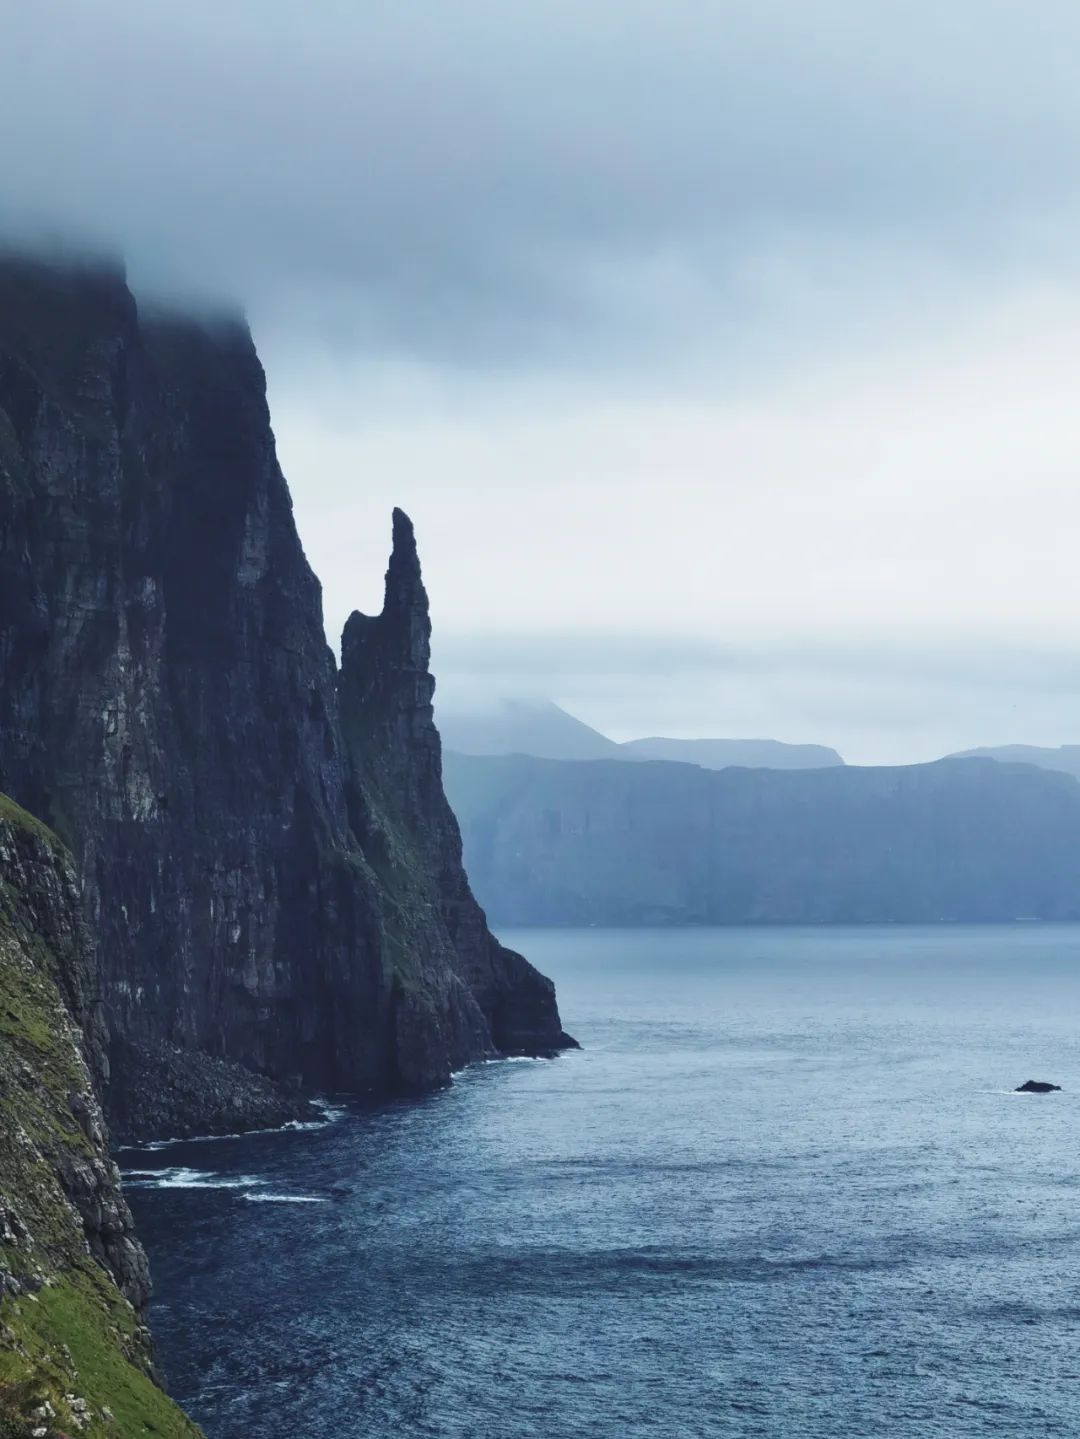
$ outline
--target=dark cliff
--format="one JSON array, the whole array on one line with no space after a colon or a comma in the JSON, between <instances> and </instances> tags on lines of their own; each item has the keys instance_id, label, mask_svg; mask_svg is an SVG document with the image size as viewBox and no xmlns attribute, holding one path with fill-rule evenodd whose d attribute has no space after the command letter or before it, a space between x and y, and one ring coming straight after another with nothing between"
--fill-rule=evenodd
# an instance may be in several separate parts
<instances>
[{"instance_id":1,"label":"dark cliff","mask_svg":"<svg viewBox=\"0 0 1080 1439\"><path fill-rule=\"evenodd\" d=\"M448 1053L453 1064L479 1052L513 1054L550 1052L573 1043L561 1030L552 984L517 954L502 947L491 934L465 877L459 828L443 791L440 737L433 720L433 682L429 672L430 621L412 527L404 513L394 511L392 558L387 572L384 609L376 618L353 612L344 628L340 682L341 717L349 763L349 807L352 826L387 898L387 937L398 982L395 1021L402 1078L417 1087L433 1080L432 1059Z\"/></svg>"},{"instance_id":2,"label":"dark cliff","mask_svg":"<svg viewBox=\"0 0 1080 1439\"><path fill-rule=\"evenodd\" d=\"M859 923L1080 919L1080 784L1070 777L1025 766L968 759L892 768L829 767L805 771L711 770L675 763L558 762L518 757L481 758L449 755L446 787L461 823L470 875L485 906L500 924Z\"/></svg>"},{"instance_id":3,"label":"dark cliff","mask_svg":"<svg viewBox=\"0 0 1080 1439\"><path fill-rule=\"evenodd\" d=\"M148 1272L110 1154L98 1093L106 1062L96 962L91 937L80 916L76 875L70 856L44 827L0 796L0 1433L13 1436L82 1432L90 1439L147 1432L193 1438L198 1433L155 1385L142 1311L149 1293Z\"/></svg>"},{"instance_id":4,"label":"dark cliff","mask_svg":"<svg viewBox=\"0 0 1080 1439\"><path fill-rule=\"evenodd\" d=\"M64 272L11 260L0 265L0 786L49 822L73 848L102 959L103 1000L113 1040L113 1112L125 1136L273 1123L296 1111L299 1089L382 1090L440 1083L457 1063L502 1049L554 1050L561 1034L551 988L521 960L498 964L481 914L446 934L467 890L438 782L437 743L421 724L375 715L354 696L392 696L399 674L431 686L401 613L427 614L413 550L374 642L355 651L341 688L352 740L343 742L335 661L323 637L320 588L303 555L275 452L260 364L243 326L142 318L120 275L103 269ZM387 883L388 782L409 795L408 825L425 873ZM515 1023L499 1032L487 977L498 969ZM414 892L427 895L427 907L402 918Z\"/></svg>"}]
</instances>

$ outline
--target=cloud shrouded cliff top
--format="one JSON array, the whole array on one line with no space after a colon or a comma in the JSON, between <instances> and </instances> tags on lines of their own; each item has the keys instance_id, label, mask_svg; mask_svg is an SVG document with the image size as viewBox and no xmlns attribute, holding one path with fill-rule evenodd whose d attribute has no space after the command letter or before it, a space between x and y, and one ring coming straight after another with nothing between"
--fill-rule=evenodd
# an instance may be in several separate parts
<instances>
[{"instance_id":1,"label":"cloud shrouded cliff top","mask_svg":"<svg viewBox=\"0 0 1080 1439\"><path fill-rule=\"evenodd\" d=\"M1066 266L1078 188L1072 160L1080 111L1068 58L1080 33L1074 6L1047 3L1033 16L992 0L859 6L848 0L703 5L689 0L516 4L305 6L294 0L239 0L233 5L44 2L6 8L3 77L9 113L23 118L4 135L2 212L7 229L81 236L127 251L137 282L242 302L285 328L319 322L362 348L449 363L568 361L585 351L622 356L663 335L700 349L720 321L725 345L766 339L755 322L771 304L831 307L842 329L860 322L842 314L845 291L889 277L895 312L911 286L936 295L1027 264Z\"/></svg>"}]
</instances>

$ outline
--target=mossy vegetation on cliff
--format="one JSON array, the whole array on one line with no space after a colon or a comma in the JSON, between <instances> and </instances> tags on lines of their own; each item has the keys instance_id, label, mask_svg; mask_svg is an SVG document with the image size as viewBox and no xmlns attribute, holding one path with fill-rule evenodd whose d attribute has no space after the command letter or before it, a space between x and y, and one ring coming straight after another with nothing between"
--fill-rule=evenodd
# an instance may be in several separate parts
<instances>
[{"instance_id":1,"label":"mossy vegetation on cliff","mask_svg":"<svg viewBox=\"0 0 1080 1439\"><path fill-rule=\"evenodd\" d=\"M26 1439L42 1426L49 1436L82 1434L88 1439L127 1439L131 1436L154 1435L161 1439L197 1439L199 1432L145 1370L145 1345L132 1308L112 1289L105 1274L90 1260L47 1278L40 1291L6 1298L0 1308L0 1439Z\"/></svg>"},{"instance_id":2,"label":"mossy vegetation on cliff","mask_svg":"<svg viewBox=\"0 0 1080 1439\"><path fill-rule=\"evenodd\" d=\"M29 833L51 847L60 847L61 843L57 836L48 826L17 804L5 794L0 793L0 823L5 823Z\"/></svg>"},{"instance_id":3,"label":"mossy vegetation on cliff","mask_svg":"<svg viewBox=\"0 0 1080 1439\"><path fill-rule=\"evenodd\" d=\"M150 1434L163 1439L195 1439L199 1432L153 1381L148 1335L137 1307L146 1296L145 1260L130 1231L130 1220L107 1147L83 1035L64 999L89 978L68 972L82 957L70 860L50 831L0 795L0 1155L0 1439L83 1435L88 1439L123 1439Z\"/></svg>"}]
</instances>

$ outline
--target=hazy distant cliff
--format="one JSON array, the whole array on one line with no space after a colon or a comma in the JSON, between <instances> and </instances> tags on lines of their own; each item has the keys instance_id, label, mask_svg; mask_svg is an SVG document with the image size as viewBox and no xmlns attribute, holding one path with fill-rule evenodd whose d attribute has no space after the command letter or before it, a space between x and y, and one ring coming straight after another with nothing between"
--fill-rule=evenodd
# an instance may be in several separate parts
<instances>
[{"instance_id":1,"label":"hazy distant cliff","mask_svg":"<svg viewBox=\"0 0 1080 1439\"><path fill-rule=\"evenodd\" d=\"M579 924L922 921L1080 918L1080 784L1070 777L1025 766L967 759L893 768L832 767L799 771L729 769L714 773L687 764L544 761L519 756L484 758L450 755L447 759L447 791L460 819L470 877L489 913L502 924Z\"/></svg>"},{"instance_id":2,"label":"hazy distant cliff","mask_svg":"<svg viewBox=\"0 0 1080 1439\"><path fill-rule=\"evenodd\" d=\"M100 269L62 272L14 261L0 263L0 787L52 824L74 848L101 956L105 1010L113 1037L115 1114L125 1133L269 1122L290 1111L289 1085L337 1089L422 1087L443 1080L456 1063L502 1049L549 1052L564 1042L552 987L520 958L496 947L461 875L455 828L441 800L438 741L431 724L426 648L415 643L428 612L408 523L398 517L385 616L368 624L369 643L347 641L340 710L336 665L323 636L320 589L302 553L270 429L262 370L243 326L143 319L119 274Z\"/></svg>"},{"instance_id":3,"label":"hazy distant cliff","mask_svg":"<svg viewBox=\"0 0 1080 1439\"><path fill-rule=\"evenodd\" d=\"M1080 745L1072 744L1049 747L1020 744L1009 744L999 746L981 747L960 752L948 757L962 759L974 758L991 759L1005 763L1023 763L1068 774L1080 779Z\"/></svg>"},{"instance_id":4,"label":"hazy distant cliff","mask_svg":"<svg viewBox=\"0 0 1080 1439\"><path fill-rule=\"evenodd\" d=\"M653 737L620 743L618 757L627 759L664 760L695 764L704 768L716 770L733 767L778 769L806 769L839 766L844 761L834 748L816 744L794 744L765 739L680 739Z\"/></svg>"}]
</instances>

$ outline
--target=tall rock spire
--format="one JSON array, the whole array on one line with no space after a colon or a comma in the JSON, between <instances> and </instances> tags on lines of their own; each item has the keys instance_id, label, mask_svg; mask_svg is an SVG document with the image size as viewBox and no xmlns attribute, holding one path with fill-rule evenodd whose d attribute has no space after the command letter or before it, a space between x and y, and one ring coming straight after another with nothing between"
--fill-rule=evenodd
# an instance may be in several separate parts
<instances>
[{"instance_id":1,"label":"tall rock spire","mask_svg":"<svg viewBox=\"0 0 1080 1439\"><path fill-rule=\"evenodd\" d=\"M548 1053L574 1044L561 1028L552 985L521 957L497 944L470 889L462 864L460 831L443 791L440 741L432 710L434 682L429 670L431 624L412 523L400 509L393 513L393 546L387 574L384 607L379 617L352 614L344 627L339 691L340 711L349 769L350 818L369 862L377 873L393 876L387 887L408 899L399 916L404 928L390 951L399 955L408 993L417 967L424 968L431 934L421 943L407 920L406 911L437 915L444 967L448 962L461 984L449 1007L455 1023L474 1033L478 1022L484 1043L495 1053ZM399 1045L407 1068L409 1055L433 1048L405 1034ZM410 1012L410 1023L424 1025L433 1015Z\"/></svg>"},{"instance_id":2,"label":"tall rock spire","mask_svg":"<svg viewBox=\"0 0 1080 1439\"><path fill-rule=\"evenodd\" d=\"M385 579L384 606L378 617L354 612L347 621L342 635L342 666L338 689L348 707L347 732L369 753L372 746L386 746L384 757L387 771L396 774L401 799L407 795L421 809L430 794L442 795L439 744L432 708L434 681L429 671L431 623L412 522L401 509L393 509L392 549Z\"/></svg>"},{"instance_id":3,"label":"tall rock spire","mask_svg":"<svg viewBox=\"0 0 1080 1439\"><path fill-rule=\"evenodd\" d=\"M430 640L431 628L428 597L423 582L412 521L402 510L394 508L392 524L392 549L385 579L384 605L380 619L380 630L384 633L387 658L394 659L395 665L427 672L430 659Z\"/></svg>"}]
</instances>

